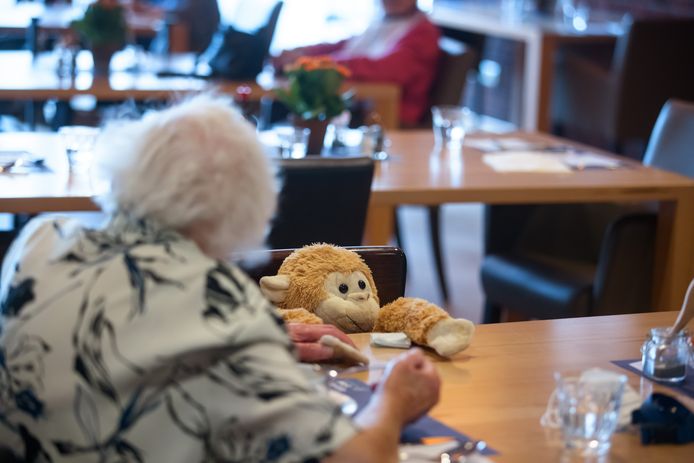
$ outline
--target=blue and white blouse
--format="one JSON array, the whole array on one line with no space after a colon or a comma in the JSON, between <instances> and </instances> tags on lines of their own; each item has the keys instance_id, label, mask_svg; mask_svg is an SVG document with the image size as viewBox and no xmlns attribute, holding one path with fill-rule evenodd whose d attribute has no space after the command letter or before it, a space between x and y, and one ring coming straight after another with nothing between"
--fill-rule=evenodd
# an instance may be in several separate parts
<instances>
[{"instance_id":1,"label":"blue and white blouse","mask_svg":"<svg viewBox=\"0 0 694 463\"><path fill-rule=\"evenodd\" d=\"M9 252L2 268L0 291L0 442L30 462L288 462L317 461L349 439L356 432L354 425L326 395L315 390L299 370L282 321L255 284L235 266L207 258L194 243L151 222L130 220L125 214L117 214L103 230L88 230L67 219L36 220L28 224Z\"/></svg>"}]
</instances>

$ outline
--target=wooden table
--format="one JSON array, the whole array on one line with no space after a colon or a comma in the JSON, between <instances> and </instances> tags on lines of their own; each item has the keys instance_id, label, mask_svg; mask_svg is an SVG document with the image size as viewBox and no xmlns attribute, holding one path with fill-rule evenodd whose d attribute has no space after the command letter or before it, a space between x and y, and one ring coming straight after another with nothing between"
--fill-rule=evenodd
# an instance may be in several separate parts
<instances>
[{"instance_id":1,"label":"wooden table","mask_svg":"<svg viewBox=\"0 0 694 463\"><path fill-rule=\"evenodd\" d=\"M626 374L630 385L645 398L654 390L676 396L673 391L611 364L612 360L636 359L640 357L640 348L650 327L671 325L676 317L676 312L666 312L571 319L480 325L469 348L449 361L429 353L442 378L441 401L431 412L432 416L474 439L483 439L500 454L491 458L499 462L530 463L580 460L563 460L559 432L542 428L540 420L554 386L553 373L557 371L581 370L593 367L598 367ZM694 453L694 443L684 446L666 445L641 446L637 432L615 432L612 441L613 447L606 462L690 462ZM385 361L399 354L402 350L368 347L368 334L350 335L366 355L377 361ZM676 395L690 410L694 410L694 400L682 395Z\"/></svg>"},{"instance_id":2,"label":"wooden table","mask_svg":"<svg viewBox=\"0 0 694 463\"><path fill-rule=\"evenodd\" d=\"M47 5L37 2L18 2L12 5L0 7L0 33L23 34L30 25L32 18L38 18L38 26L41 31L57 33L63 32L69 29L71 22L82 17L84 10L78 6L62 3ZM126 17L129 28L138 36L153 37L164 24L161 13L153 12L138 12L128 11Z\"/></svg>"},{"instance_id":3,"label":"wooden table","mask_svg":"<svg viewBox=\"0 0 694 463\"><path fill-rule=\"evenodd\" d=\"M173 71L181 74L190 73L195 69L195 57L191 52L161 56L143 55L138 62L132 49L116 53L111 63L111 72L109 76L94 76L92 72L92 60L89 52L83 51L78 54L76 62L77 73L65 75L58 75L58 56L50 53L42 53L35 57L28 51L0 51L0 69L13 72L0 72L0 100L26 100L41 101L49 99L67 100L77 95L93 95L100 101L123 101L131 98L137 100L167 100L182 94L213 89L233 95L239 86L251 86L251 99L256 100L265 95L271 94L276 83L271 75L261 74L256 82L247 82L175 76L162 76L157 73L162 70ZM376 112L381 115L384 127L391 129L399 127L400 88L394 84L376 83L346 82L343 90L353 89L356 99L372 101ZM200 65L199 70L204 73L204 67ZM139 67L135 71L133 67L136 63Z\"/></svg>"},{"instance_id":4,"label":"wooden table","mask_svg":"<svg viewBox=\"0 0 694 463\"><path fill-rule=\"evenodd\" d=\"M477 202L494 204L612 202L659 201L659 219L654 287L655 307L662 310L671 310L679 307L694 270L694 180L671 173L645 167L625 159L629 167L616 170L589 170L564 174L498 174L482 162L482 152L465 146L462 152L436 151L431 131L389 132L391 159L378 163L373 181L366 244L387 244L392 236L394 211L399 204L416 204L429 205L466 202ZM68 176L66 162L55 134L15 133L0 134L0 149L26 149L44 158L56 171L49 174L22 176L0 175L0 212L23 213L37 213L47 211L75 211L96 209L90 199L93 193L91 185L79 178ZM558 141L548 136L521 133L508 135L537 140ZM470 139L485 135L471 135Z\"/></svg>"},{"instance_id":5,"label":"wooden table","mask_svg":"<svg viewBox=\"0 0 694 463\"><path fill-rule=\"evenodd\" d=\"M393 230L394 209L400 204L431 205L468 202L500 204L619 202L660 201L654 288L655 306L662 310L678 309L688 284L694 274L694 180L668 172L645 167L638 163L623 159L627 167L614 170L588 170L563 174L533 173L497 173L483 162L481 151L465 146L462 151L437 150L431 130L393 132L389 134L391 159L378 165L372 187L372 195L367 224L366 244L381 245L389 243ZM567 144L571 142L546 135L523 133L505 135L539 141ZM487 135L469 135L470 139Z\"/></svg>"},{"instance_id":6,"label":"wooden table","mask_svg":"<svg viewBox=\"0 0 694 463\"><path fill-rule=\"evenodd\" d=\"M550 132L550 103L554 74L554 68L556 51L562 46L569 44L602 43L614 43L617 37L623 33L621 25L613 21L598 23L589 22L585 30L579 30L550 18L537 17L521 19L505 17L501 12L498 4L473 4L469 2L437 0L430 15L433 22L443 27L521 42L524 46L523 67L521 129Z\"/></svg>"}]
</instances>

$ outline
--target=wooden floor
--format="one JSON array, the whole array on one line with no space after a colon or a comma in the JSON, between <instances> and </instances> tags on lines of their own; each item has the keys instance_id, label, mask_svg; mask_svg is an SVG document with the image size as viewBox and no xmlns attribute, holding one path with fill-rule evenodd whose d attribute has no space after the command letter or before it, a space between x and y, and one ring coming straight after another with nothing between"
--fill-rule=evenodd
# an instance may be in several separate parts
<instances>
[{"instance_id":1,"label":"wooden floor","mask_svg":"<svg viewBox=\"0 0 694 463\"><path fill-rule=\"evenodd\" d=\"M406 295L424 298L440 305L448 310L453 316L466 318L476 323L481 321L483 297L479 280L479 270L482 254L482 204L451 204L442 207L443 251L450 298L450 302L446 308L443 303L435 270L428 230L426 209L422 207L410 206L401 207L399 212L403 245L408 261L408 274Z\"/></svg>"}]
</instances>

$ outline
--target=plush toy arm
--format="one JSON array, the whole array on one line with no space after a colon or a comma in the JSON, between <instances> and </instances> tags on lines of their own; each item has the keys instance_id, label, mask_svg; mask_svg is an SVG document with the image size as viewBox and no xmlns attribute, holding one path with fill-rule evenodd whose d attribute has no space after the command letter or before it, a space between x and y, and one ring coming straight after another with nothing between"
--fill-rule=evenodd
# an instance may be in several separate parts
<instances>
[{"instance_id":1,"label":"plush toy arm","mask_svg":"<svg viewBox=\"0 0 694 463\"><path fill-rule=\"evenodd\" d=\"M295 309L281 309L280 313L282 317L286 323L293 323L316 324L324 324L323 320L319 317L303 308L297 308Z\"/></svg>"},{"instance_id":2,"label":"plush toy arm","mask_svg":"<svg viewBox=\"0 0 694 463\"><path fill-rule=\"evenodd\" d=\"M440 355L448 357L461 351L469 345L475 326L467 320L451 318L448 313L439 307L425 300L416 298L400 298L381 308L374 331L391 332L404 331L412 341L418 344L428 346L437 351Z\"/></svg>"},{"instance_id":3,"label":"plush toy arm","mask_svg":"<svg viewBox=\"0 0 694 463\"><path fill-rule=\"evenodd\" d=\"M285 275L276 275L272 276L265 276L260 279L260 287L263 294L272 302L277 305L281 304L285 299L290 283L290 278Z\"/></svg>"}]
</instances>

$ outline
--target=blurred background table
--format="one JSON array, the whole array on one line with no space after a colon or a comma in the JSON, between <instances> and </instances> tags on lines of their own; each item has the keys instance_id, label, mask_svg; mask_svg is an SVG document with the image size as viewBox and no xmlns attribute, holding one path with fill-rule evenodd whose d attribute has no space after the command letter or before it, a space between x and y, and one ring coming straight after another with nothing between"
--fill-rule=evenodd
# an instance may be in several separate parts
<instances>
[{"instance_id":1,"label":"blurred background table","mask_svg":"<svg viewBox=\"0 0 694 463\"><path fill-rule=\"evenodd\" d=\"M99 101L120 102L128 99L143 100L167 100L187 93L214 90L232 95L242 86L250 87L249 98L256 101L265 95L271 94L276 82L270 74L262 73L255 82L200 78L186 75L196 71L196 59L193 53L183 53L158 56L128 48L114 55L111 64L111 73L107 76L93 76L91 54L85 50L78 53L76 60L76 70L63 73L59 70L59 56L55 53L46 52L34 56L28 51L0 51L0 69L10 69L14 71L0 73L0 100L18 100L41 101L52 99L64 101L78 95L92 95ZM371 100L374 109L381 117L384 128L399 128L400 88L394 84L376 83L345 82L345 90L353 89L357 100Z\"/></svg>"},{"instance_id":2,"label":"blurred background table","mask_svg":"<svg viewBox=\"0 0 694 463\"><path fill-rule=\"evenodd\" d=\"M367 226L366 244L387 244L392 237L394 210L400 204L421 204L428 205L473 202L494 204L621 202L658 201L659 220L653 285L654 307L661 310L678 308L694 269L694 179L643 166L636 162L624 158L625 167L612 170L585 170L562 174L536 173L497 173L482 161L483 152L466 146L462 152L436 151L432 131L421 131L390 131L390 159L378 163L374 176ZM26 150L35 156L45 158L48 165L53 167L53 172L27 175L0 175L0 212L19 213L37 213L49 211L79 211L96 209L90 198L95 193L89 179L68 175L65 157L56 134L34 133L0 133L0 150ZM527 140L568 144L564 139L523 132L509 135Z\"/></svg>"},{"instance_id":3,"label":"blurred background table","mask_svg":"<svg viewBox=\"0 0 694 463\"><path fill-rule=\"evenodd\" d=\"M395 207L405 204L432 205L451 203L521 204L592 203L658 201L659 220L656 242L657 259L653 283L654 307L664 311L678 308L694 270L694 188L694 179L644 166L639 163L623 158L624 167L615 169L590 169L563 174L549 173L498 173L483 162L483 151L465 145L462 151L437 150L431 130L390 131L390 160L379 163L374 175L365 244L376 245L388 244L393 234ZM543 143L586 148L567 140L535 133L517 132L505 136ZM490 136L483 134L474 134L465 140ZM607 154L591 148L590 151Z\"/></svg>"},{"instance_id":4,"label":"blurred background table","mask_svg":"<svg viewBox=\"0 0 694 463\"><path fill-rule=\"evenodd\" d=\"M501 8L500 2L466 2L446 0L437 0L434 4L430 16L433 22L438 26L486 36L502 38L520 42L524 44L520 117L520 127L526 130L550 131L550 102L552 93L556 52L564 45L592 43L614 43L617 37L623 33L623 29L618 21L591 21L575 26L548 16L515 16L506 14Z\"/></svg>"},{"instance_id":5,"label":"blurred background table","mask_svg":"<svg viewBox=\"0 0 694 463\"><path fill-rule=\"evenodd\" d=\"M555 385L553 375L555 371L581 370L598 367L627 375L629 384L645 399L653 391L674 395L690 409L694 409L694 400L616 366L610 361L640 358L640 348L650 327L671 325L677 316L675 312L654 313L495 324L477 326L475 336L469 348L449 361L430 353L426 354L435 362L442 379L441 402L430 412L433 417L474 439L481 439L500 453L491 458L496 462L543 462L576 461L563 454L558 430L544 429L539 423ZM641 445L638 433L633 430L613 434L611 452L602 462L690 462L693 445ZM377 361L386 361L403 351L369 346L369 334L351 335L363 353Z\"/></svg>"},{"instance_id":6,"label":"blurred background table","mask_svg":"<svg viewBox=\"0 0 694 463\"><path fill-rule=\"evenodd\" d=\"M13 34L24 34L30 26L33 18L37 18L39 31L57 33L64 32L68 30L72 21L81 17L84 11L84 7L66 3L57 3L46 5L41 2L21 2L0 5L0 33ZM164 25L164 19L161 15L150 12L137 12L129 11L127 17L128 26L136 36L153 37Z\"/></svg>"}]
</instances>

